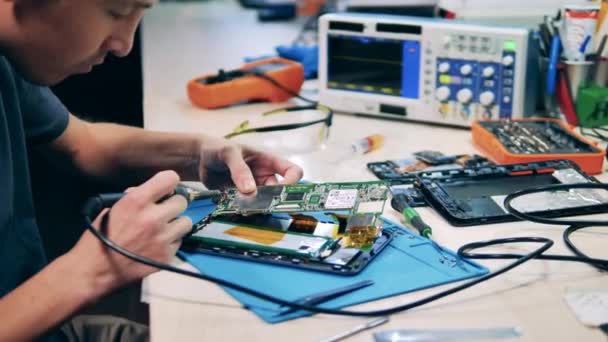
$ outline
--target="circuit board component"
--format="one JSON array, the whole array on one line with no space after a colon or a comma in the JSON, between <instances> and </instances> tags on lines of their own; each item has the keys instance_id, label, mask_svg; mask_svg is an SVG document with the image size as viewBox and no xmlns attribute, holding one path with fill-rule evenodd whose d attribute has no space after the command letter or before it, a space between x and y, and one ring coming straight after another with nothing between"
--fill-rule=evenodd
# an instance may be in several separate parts
<instances>
[{"instance_id":1,"label":"circuit board component","mask_svg":"<svg viewBox=\"0 0 608 342\"><path fill-rule=\"evenodd\" d=\"M243 194L234 189L226 190L218 201L217 206L212 215L217 216L229 214L249 215L254 214L266 214L276 212L292 213L297 212L324 211L328 210L337 211L347 211L352 214L359 213L367 213L378 214L382 212L388 195L388 187L386 182L380 181L370 182L328 183L259 186L254 194Z\"/></svg>"}]
</instances>

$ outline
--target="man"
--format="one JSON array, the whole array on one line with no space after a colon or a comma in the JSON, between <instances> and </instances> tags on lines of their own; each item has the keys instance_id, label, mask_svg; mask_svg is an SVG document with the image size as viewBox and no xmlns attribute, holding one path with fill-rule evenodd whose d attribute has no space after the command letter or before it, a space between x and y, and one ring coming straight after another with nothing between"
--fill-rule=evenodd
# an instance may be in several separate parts
<instances>
[{"instance_id":1,"label":"man","mask_svg":"<svg viewBox=\"0 0 608 342\"><path fill-rule=\"evenodd\" d=\"M41 149L55 160L93 177L142 185L131 188L123 199L95 220L95 226L102 229L117 244L137 254L167 263L175 253L183 236L190 231L191 223L187 218L175 218L186 208L186 201L178 195L158 203L161 198L170 193L180 180L201 180L210 188L234 184L243 192L254 192L256 184L272 184L277 182L276 174L281 175L284 182L295 182L303 175L299 166L265 153L202 136L151 132L109 124L90 124L70 115L44 85L54 84L71 74L88 72L109 53L124 57L130 51L134 32L145 10L155 0L0 0L0 189L0 294L0 341L16 341L40 338L51 340L62 337L57 328L86 305L98 299L109 291L155 271L106 249L87 231L70 251L46 265L34 217L26 155L26 148ZM70 334L79 328L69 324L64 330L70 340L78 338Z\"/></svg>"}]
</instances>

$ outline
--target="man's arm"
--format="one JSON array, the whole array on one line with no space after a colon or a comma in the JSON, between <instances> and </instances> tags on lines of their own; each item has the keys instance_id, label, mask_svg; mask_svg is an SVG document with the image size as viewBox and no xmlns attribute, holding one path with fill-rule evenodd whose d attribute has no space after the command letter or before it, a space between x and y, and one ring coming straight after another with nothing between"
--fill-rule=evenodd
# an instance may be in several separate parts
<instances>
[{"instance_id":1,"label":"man's arm","mask_svg":"<svg viewBox=\"0 0 608 342\"><path fill-rule=\"evenodd\" d=\"M64 133L50 144L50 149L55 155L55 159L65 159L70 162L78 169L91 176L129 185L141 182L157 172L164 170L172 170L177 172L183 180L201 181L211 188L235 185L243 192L253 192L257 184L273 184L277 182L275 175L281 175L285 183L297 182L303 175L300 167L288 161L267 153L232 143L223 139L207 137L196 134L154 132L141 129L113 124L97 123L88 123L71 115L68 126Z\"/></svg>"},{"instance_id":2,"label":"man's arm","mask_svg":"<svg viewBox=\"0 0 608 342\"><path fill-rule=\"evenodd\" d=\"M183 180L199 180L198 167L202 137L192 134L180 134L148 131L138 128L108 123L89 123L70 114L68 126L62 135L50 144L49 152L53 153L53 157L72 164L75 168L92 177L128 184L143 182L159 171L171 169L177 172Z\"/></svg>"},{"instance_id":3,"label":"man's arm","mask_svg":"<svg viewBox=\"0 0 608 342\"><path fill-rule=\"evenodd\" d=\"M20 341L31 340L43 334L60 323L82 307L93 301L101 295L101 291L110 287L106 282L110 278L95 274L89 269L83 269L85 263L69 254L67 254L56 259L40 272L19 287L0 299L0 315L3 321L0 330L0 341Z\"/></svg>"},{"instance_id":4,"label":"man's arm","mask_svg":"<svg viewBox=\"0 0 608 342\"><path fill-rule=\"evenodd\" d=\"M0 316L2 320L0 327L0 341L17 341L32 340L64 321L85 305L116 288L152 273L155 269L133 261L105 248L88 230L69 252L58 258L33 277L0 299ZM182 196L175 196L160 202L158 201L172 191L180 180L176 173L169 171L159 173L143 184L133 188L108 211L103 212L95 221L94 226L98 229L103 226L103 231L113 242L134 253L166 264L174 256L183 236L191 231L192 223L190 219L185 217L175 218L186 208L187 202Z\"/></svg>"}]
</instances>

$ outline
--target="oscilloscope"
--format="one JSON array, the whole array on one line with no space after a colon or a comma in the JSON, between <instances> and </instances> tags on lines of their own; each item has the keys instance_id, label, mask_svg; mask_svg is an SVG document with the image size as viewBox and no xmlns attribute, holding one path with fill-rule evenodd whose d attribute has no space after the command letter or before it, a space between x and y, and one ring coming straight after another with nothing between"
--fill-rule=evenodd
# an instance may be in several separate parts
<instances>
[{"instance_id":1,"label":"oscilloscope","mask_svg":"<svg viewBox=\"0 0 608 342\"><path fill-rule=\"evenodd\" d=\"M321 103L343 112L462 126L468 126L475 119L519 118L533 114L535 109L538 72L538 53L529 29L488 26L446 20L399 16L344 13L323 15L319 20L319 98Z\"/></svg>"}]
</instances>

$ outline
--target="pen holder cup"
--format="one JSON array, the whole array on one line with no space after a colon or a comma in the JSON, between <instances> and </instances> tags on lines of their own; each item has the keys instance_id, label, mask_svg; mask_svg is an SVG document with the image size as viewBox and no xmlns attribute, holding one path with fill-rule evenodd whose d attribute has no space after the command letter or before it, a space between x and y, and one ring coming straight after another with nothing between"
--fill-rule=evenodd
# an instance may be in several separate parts
<instances>
[{"instance_id":1,"label":"pen holder cup","mask_svg":"<svg viewBox=\"0 0 608 342\"><path fill-rule=\"evenodd\" d=\"M557 66L558 70L557 74L556 83L563 75L562 71L565 70L566 78L566 82L573 104L578 96L578 89L586 85L588 74L593 65L593 62L587 61L562 61ZM547 116L552 117L559 117L559 111L555 113L555 95L549 96L546 91L547 87L547 76L549 63L548 58L544 57L539 59L539 71L540 80L538 93L543 95L537 97L543 100L542 104L539 103L538 107L545 109ZM598 73L595 82L601 85L599 81L606 82L605 77L600 76L598 68ZM608 72L608 61L604 70Z\"/></svg>"},{"instance_id":2,"label":"pen holder cup","mask_svg":"<svg viewBox=\"0 0 608 342\"><path fill-rule=\"evenodd\" d=\"M576 106L579 95L582 89L586 89L592 86L602 86L608 83L608 61L602 61L597 67L596 71L593 71L593 62L589 61L561 61L557 66L557 71L555 89L555 93L551 96L547 95L546 88L548 64L548 58L540 58L540 83L544 105L547 116L565 119L570 124L575 125L579 125L578 118L588 116L594 109L580 101L580 106ZM577 112L584 109L586 114L580 115ZM589 75L592 71L595 75ZM590 94L586 94L587 99Z\"/></svg>"},{"instance_id":3,"label":"pen holder cup","mask_svg":"<svg viewBox=\"0 0 608 342\"><path fill-rule=\"evenodd\" d=\"M596 85L604 87L608 87L608 58L606 57L605 57L599 62L595 79Z\"/></svg>"},{"instance_id":4,"label":"pen holder cup","mask_svg":"<svg viewBox=\"0 0 608 342\"><path fill-rule=\"evenodd\" d=\"M594 79L589 76L588 74L593 65L593 62L587 61L563 61L559 67L561 68L565 68L567 79L566 81L571 92L571 97L573 102L577 102L576 101L578 97L579 91L582 87L586 86L589 78L589 81L594 82Z\"/></svg>"},{"instance_id":5,"label":"pen holder cup","mask_svg":"<svg viewBox=\"0 0 608 342\"><path fill-rule=\"evenodd\" d=\"M608 125L608 88L595 85L580 88L576 104L576 111L580 127L590 128Z\"/></svg>"}]
</instances>

